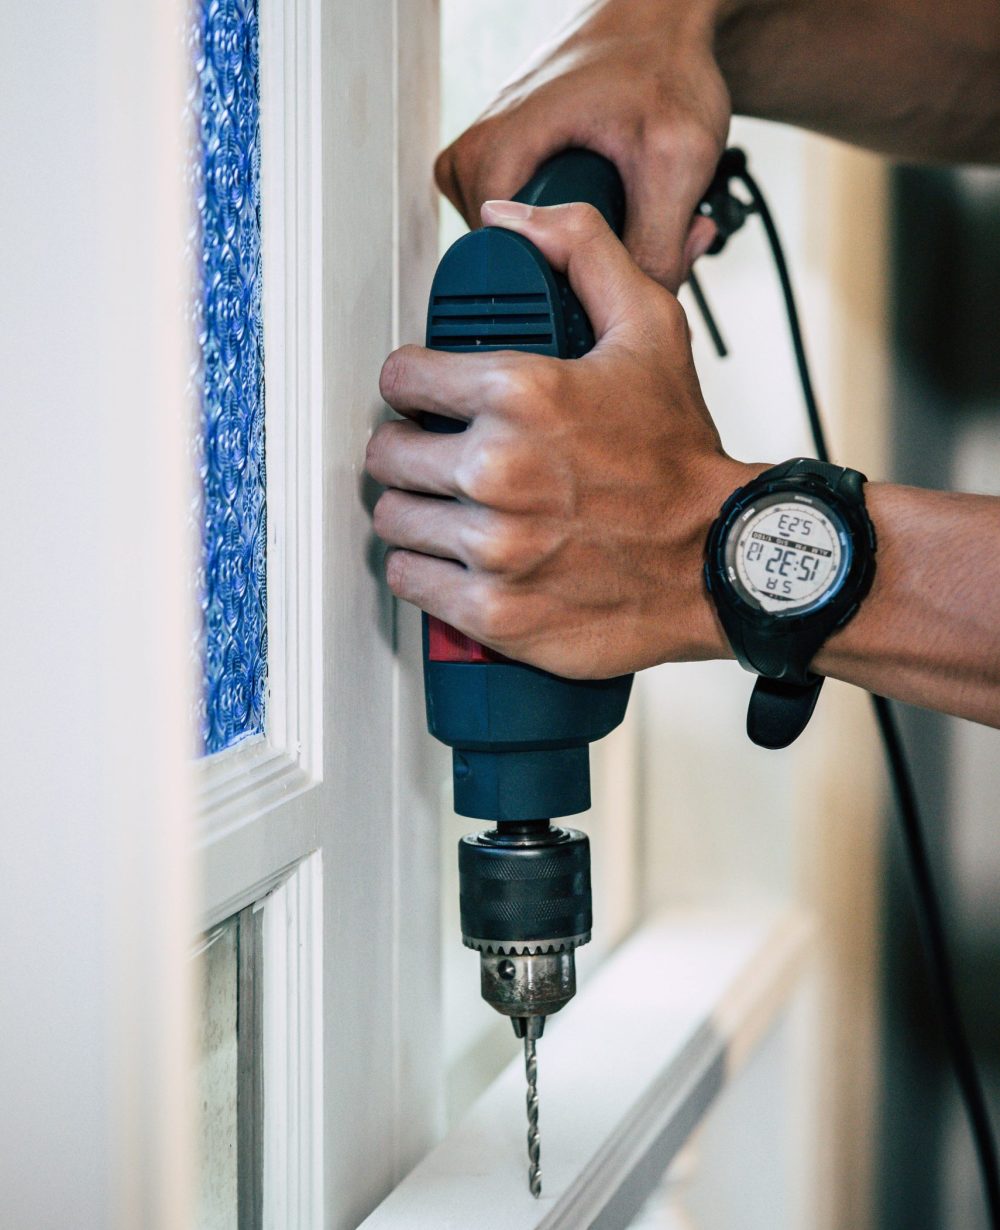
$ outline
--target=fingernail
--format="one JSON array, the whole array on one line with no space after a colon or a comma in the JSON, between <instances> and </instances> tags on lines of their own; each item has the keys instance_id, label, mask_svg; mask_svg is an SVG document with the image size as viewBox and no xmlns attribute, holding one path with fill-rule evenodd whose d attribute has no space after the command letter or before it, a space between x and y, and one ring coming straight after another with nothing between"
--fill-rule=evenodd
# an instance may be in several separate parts
<instances>
[{"instance_id":1,"label":"fingernail","mask_svg":"<svg viewBox=\"0 0 1000 1230\"><path fill-rule=\"evenodd\" d=\"M508 220L524 220L530 217L533 211L533 207L521 202L501 200L491 200L484 203L484 207L494 218Z\"/></svg>"}]
</instances>

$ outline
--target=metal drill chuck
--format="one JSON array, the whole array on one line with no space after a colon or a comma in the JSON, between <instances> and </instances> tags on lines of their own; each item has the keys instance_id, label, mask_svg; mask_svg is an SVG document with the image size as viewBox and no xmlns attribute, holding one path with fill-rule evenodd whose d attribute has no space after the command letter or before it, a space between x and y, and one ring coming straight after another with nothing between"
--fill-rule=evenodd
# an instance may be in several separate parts
<instances>
[{"instance_id":1,"label":"metal drill chuck","mask_svg":"<svg viewBox=\"0 0 1000 1230\"><path fill-rule=\"evenodd\" d=\"M576 994L575 949L590 940L592 921L589 840L578 830L554 828L546 821L500 823L495 830L464 837L459 844L460 901L463 942L480 953L482 997L497 1011L511 1018L517 1037L540 1038L546 1017L559 1010Z\"/></svg>"}]
</instances>

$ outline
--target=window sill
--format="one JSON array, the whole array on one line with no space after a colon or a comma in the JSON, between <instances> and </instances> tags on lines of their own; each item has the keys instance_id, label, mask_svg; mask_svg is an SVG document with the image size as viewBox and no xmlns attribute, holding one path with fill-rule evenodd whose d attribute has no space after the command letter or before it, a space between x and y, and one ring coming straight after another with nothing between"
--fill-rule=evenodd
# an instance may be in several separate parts
<instances>
[{"instance_id":1,"label":"window sill","mask_svg":"<svg viewBox=\"0 0 1000 1230\"><path fill-rule=\"evenodd\" d=\"M787 999L804 967L811 925L792 908L749 911L672 910L653 919L607 960L561 1017L553 1018L539 1047L543 1196L536 1202L527 1192L524 1132L524 1078L521 1060L514 1061L476 1102L464 1118L363 1223L364 1230L442 1230L446 1227L509 1230L627 1226L716 1096L740 1066Z\"/></svg>"}]
</instances>

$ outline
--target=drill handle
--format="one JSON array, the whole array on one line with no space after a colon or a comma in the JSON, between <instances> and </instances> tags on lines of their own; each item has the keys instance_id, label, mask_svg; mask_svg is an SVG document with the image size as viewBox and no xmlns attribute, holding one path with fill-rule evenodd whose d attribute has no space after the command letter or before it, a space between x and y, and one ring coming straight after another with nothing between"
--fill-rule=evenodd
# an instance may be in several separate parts
<instances>
[{"instance_id":1,"label":"drill handle","mask_svg":"<svg viewBox=\"0 0 1000 1230\"><path fill-rule=\"evenodd\" d=\"M619 239L624 229L626 201L623 183L615 165L602 155L586 149L570 149L557 154L543 163L513 199L529 205L548 206L573 202L586 202L597 208Z\"/></svg>"}]
</instances>

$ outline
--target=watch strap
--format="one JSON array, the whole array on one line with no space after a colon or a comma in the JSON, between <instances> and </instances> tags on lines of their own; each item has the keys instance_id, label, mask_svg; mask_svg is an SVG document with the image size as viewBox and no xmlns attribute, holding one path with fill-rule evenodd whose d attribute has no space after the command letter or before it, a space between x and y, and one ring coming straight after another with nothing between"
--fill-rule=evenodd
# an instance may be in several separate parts
<instances>
[{"instance_id":1,"label":"watch strap","mask_svg":"<svg viewBox=\"0 0 1000 1230\"><path fill-rule=\"evenodd\" d=\"M822 676L813 676L812 681L804 684L790 683L758 676L753 689L748 707L746 727L749 738L758 746L777 751L788 746L805 730L815 708L824 680Z\"/></svg>"}]
</instances>

